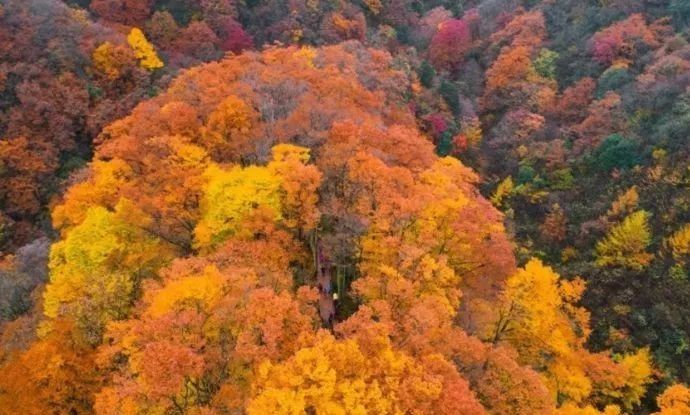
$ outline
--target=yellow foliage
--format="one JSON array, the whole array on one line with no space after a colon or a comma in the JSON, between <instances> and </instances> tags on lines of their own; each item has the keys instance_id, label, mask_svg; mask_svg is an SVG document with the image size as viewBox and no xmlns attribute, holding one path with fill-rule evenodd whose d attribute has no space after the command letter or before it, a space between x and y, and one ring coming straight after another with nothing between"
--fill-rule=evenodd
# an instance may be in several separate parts
<instances>
[{"instance_id":1,"label":"yellow foliage","mask_svg":"<svg viewBox=\"0 0 690 415\"><path fill-rule=\"evenodd\" d=\"M73 186L66 193L64 202L54 208L52 214L53 226L64 233L83 221L89 208L99 205L109 207L114 207L118 200L119 189L127 182L132 174L131 167L121 159L114 159L109 161L95 160L91 163L91 179Z\"/></svg>"},{"instance_id":2,"label":"yellow foliage","mask_svg":"<svg viewBox=\"0 0 690 415\"><path fill-rule=\"evenodd\" d=\"M675 261L685 265L690 255L690 223L685 225L673 234L666 242L666 244L670 251Z\"/></svg>"},{"instance_id":3,"label":"yellow foliage","mask_svg":"<svg viewBox=\"0 0 690 415\"><path fill-rule=\"evenodd\" d=\"M295 52L293 54L294 57L303 59L304 61L309 67L314 68L314 62L313 64L314 59L317 55L316 49L307 46L303 46Z\"/></svg>"},{"instance_id":4,"label":"yellow foliage","mask_svg":"<svg viewBox=\"0 0 690 415\"><path fill-rule=\"evenodd\" d=\"M120 75L120 68L115 56L115 48L113 44L106 41L95 49L92 55L93 64L96 69L111 79L117 79Z\"/></svg>"},{"instance_id":5,"label":"yellow foliage","mask_svg":"<svg viewBox=\"0 0 690 415\"><path fill-rule=\"evenodd\" d=\"M578 254L577 250L573 247L572 246L568 246L561 251L561 260L564 264L575 258L577 258Z\"/></svg>"},{"instance_id":6,"label":"yellow foliage","mask_svg":"<svg viewBox=\"0 0 690 415\"><path fill-rule=\"evenodd\" d=\"M558 288L559 276L550 267L546 266L538 259L532 259L506 282L506 296L515 317L512 323L514 341L523 356L529 356L530 360L538 359L542 352L543 345L538 343L545 342L555 351L563 351L573 339L574 334L570 330L569 323L561 311L563 300Z\"/></svg>"},{"instance_id":7,"label":"yellow foliage","mask_svg":"<svg viewBox=\"0 0 690 415\"><path fill-rule=\"evenodd\" d=\"M626 410L638 404L652 375L651 360L648 349L641 349L636 353L620 357L618 362L603 354L593 354L586 350L584 343L589 333L589 312L576 305L585 289L585 283L577 278L571 281L559 281L559 276L550 268L543 265L539 260L534 259L507 280L505 293L506 307L498 326L504 329L505 337L518 351L523 361L541 371L552 392L561 397L569 404L560 409L559 414L600 414L592 408L579 408L578 404L586 403L591 395L602 395L620 402Z\"/></svg>"},{"instance_id":8,"label":"yellow foliage","mask_svg":"<svg viewBox=\"0 0 690 415\"><path fill-rule=\"evenodd\" d=\"M201 147L191 144L176 142L172 144L175 151L175 163L180 166L185 167L189 167L202 166L206 163L208 156L207 152Z\"/></svg>"},{"instance_id":9,"label":"yellow foliage","mask_svg":"<svg viewBox=\"0 0 690 415\"><path fill-rule=\"evenodd\" d=\"M211 165L204 174L206 181L204 188L204 198L201 203L202 217L195 229L196 246L203 249L213 247L234 234L242 237L251 236L256 229L243 228L243 221L252 217L253 213L260 214L288 228L306 231L314 228L320 216L317 208L318 196L317 190L321 180L321 174L316 167L304 164L309 160L309 149L281 143L273 148L273 160L266 167L250 166L244 168L236 166L229 170L224 170L216 165Z\"/></svg>"},{"instance_id":10,"label":"yellow foliage","mask_svg":"<svg viewBox=\"0 0 690 415\"><path fill-rule=\"evenodd\" d=\"M610 216L618 216L628 214L632 212L637 206L639 201L639 195L635 186L633 186L625 192L618 197L616 201L613 202L611 208L607 213Z\"/></svg>"},{"instance_id":11,"label":"yellow foliage","mask_svg":"<svg viewBox=\"0 0 690 415\"><path fill-rule=\"evenodd\" d=\"M648 222L649 214L645 211L641 210L633 213L628 216L619 224L614 226L609 232L605 239L597 243L596 247L597 257L596 263L600 266L621 266L639 270L647 266L653 257L653 255L645 251L650 242L651 238Z\"/></svg>"},{"instance_id":12,"label":"yellow foliage","mask_svg":"<svg viewBox=\"0 0 690 415\"><path fill-rule=\"evenodd\" d=\"M143 32L139 28L133 27L127 37L127 41L134 52L136 57L139 61L139 65L143 68L151 71L157 69L162 68L164 65L158 56L153 46L146 38Z\"/></svg>"},{"instance_id":13,"label":"yellow foliage","mask_svg":"<svg viewBox=\"0 0 690 415\"><path fill-rule=\"evenodd\" d=\"M572 404L566 404L557 409L554 415L620 415L621 411L619 407L614 405L610 405L605 408L603 412L591 406L582 407L578 407Z\"/></svg>"},{"instance_id":14,"label":"yellow foliage","mask_svg":"<svg viewBox=\"0 0 690 415\"><path fill-rule=\"evenodd\" d=\"M587 323L571 318L572 314L579 309L571 304L578 301L583 290L581 283L567 283L559 285L559 276L552 269L536 259L532 259L506 282L507 320L507 337L516 348L525 362L533 366L546 368L547 383L553 390L577 402L584 400L591 393L592 384L585 374L578 355L583 339L579 338L574 329L574 323Z\"/></svg>"},{"instance_id":15,"label":"yellow foliage","mask_svg":"<svg viewBox=\"0 0 690 415\"><path fill-rule=\"evenodd\" d=\"M113 212L99 206L90 207L82 223L70 230L62 240L54 244L51 249L49 266L50 272L50 280L44 295L44 312L47 317L54 318L64 314L80 316L85 313L99 324L114 318L120 318L125 315L133 299L133 291L137 281L148 275L152 275L173 254L155 238L148 235L126 222L123 218L132 219L138 214L127 201L122 200Z\"/></svg>"},{"instance_id":16,"label":"yellow foliage","mask_svg":"<svg viewBox=\"0 0 690 415\"><path fill-rule=\"evenodd\" d=\"M304 35L304 31L300 28L296 28L291 31L291 39L293 43L297 43L300 42Z\"/></svg>"},{"instance_id":17,"label":"yellow foliage","mask_svg":"<svg viewBox=\"0 0 690 415\"><path fill-rule=\"evenodd\" d=\"M237 166L228 171L222 169L216 165L211 165L204 174L207 182L204 188L204 198L201 204L202 216L195 229L195 245L200 248L212 248L229 237L242 231L242 221L260 208L268 209L275 222L281 218L281 210L280 193L281 179L265 167L251 166L244 168Z\"/></svg>"},{"instance_id":18,"label":"yellow foliage","mask_svg":"<svg viewBox=\"0 0 690 415\"><path fill-rule=\"evenodd\" d=\"M409 401L422 402L437 399L442 391L442 380L424 376L422 368L404 354L392 350L389 344L373 358L366 355L356 342L350 340L338 342L331 335L324 335L314 347L300 349L290 360L280 364L264 363L259 369L253 385L255 396L250 402L247 411L248 415L293 415L304 414L307 408L312 408L315 413L337 415L354 414L358 415L375 414L379 415L413 413L402 408L404 394L413 392L416 396L404 396Z\"/></svg>"},{"instance_id":19,"label":"yellow foliage","mask_svg":"<svg viewBox=\"0 0 690 415\"><path fill-rule=\"evenodd\" d=\"M191 302L197 305L197 309L208 310L215 306L221 297L224 282L223 278L215 266L207 266L201 275L188 276L181 279L170 282L162 289L156 293L147 311L154 317L159 317L164 314L175 310L175 306L180 303L187 303Z\"/></svg>"},{"instance_id":20,"label":"yellow foliage","mask_svg":"<svg viewBox=\"0 0 690 415\"><path fill-rule=\"evenodd\" d=\"M619 362L620 366L624 368L626 373L625 386L619 391L620 395L620 399L625 409L632 409L634 405L639 404L641 397L646 393L646 385L652 380L653 370L651 360L650 352L648 348L639 349L636 353L624 356Z\"/></svg>"},{"instance_id":21,"label":"yellow foliage","mask_svg":"<svg viewBox=\"0 0 690 415\"><path fill-rule=\"evenodd\" d=\"M500 182L494 193L490 199L493 204L498 207L502 206L503 200L506 197L511 195L514 189L514 183L511 176L507 176L504 180Z\"/></svg>"},{"instance_id":22,"label":"yellow foliage","mask_svg":"<svg viewBox=\"0 0 690 415\"><path fill-rule=\"evenodd\" d=\"M477 147L481 142L483 135L481 127L481 123L477 117L475 117L464 122L462 129L462 133L467 139L468 145L471 147Z\"/></svg>"}]
</instances>

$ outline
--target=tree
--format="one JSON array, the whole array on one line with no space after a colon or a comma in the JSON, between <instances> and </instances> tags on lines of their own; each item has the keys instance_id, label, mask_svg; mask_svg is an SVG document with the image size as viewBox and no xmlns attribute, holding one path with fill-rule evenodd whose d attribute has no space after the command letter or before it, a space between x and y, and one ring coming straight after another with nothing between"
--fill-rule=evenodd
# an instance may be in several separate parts
<instances>
[{"instance_id":1,"label":"tree","mask_svg":"<svg viewBox=\"0 0 690 415\"><path fill-rule=\"evenodd\" d=\"M610 171L615 168L620 169L629 169L637 165L641 162L637 143L618 134L614 134L605 138L594 153L594 162L598 169L604 171Z\"/></svg>"},{"instance_id":2,"label":"tree","mask_svg":"<svg viewBox=\"0 0 690 415\"><path fill-rule=\"evenodd\" d=\"M512 83L525 78L531 69L531 53L530 49L524 46L518 46L518 47L502 50L499 56L486 73L487 84L486 85L486 96L506 88Z\"/></svg>"},{"instance_id":3,"label":"tree","mask_svg":"<svg viewBox=\"0 0 690 415\"><path fill-rule=\"evenodd\" d=\"M477 381L475 386L481 401L492 414L503 415L518 413L544 414L552 413L555 403L551 397L550 392L537 372L527 367L521 366L516 362L517 358L516 353L507 347L500 347L489 352L484 361L484 371Z\"/></svg>"},{"instance_id":4,"label":"tree","mask_svg":"<svg viewBox=\"0 0 690 415\"><path fill-rule=\"evenodd\" d=\"M145 233L128 222L137 213L128 201L120 200L113 213L100 206L89 208L83 222L68 231L63 240L52 246L50 257L50 280L44 295L44 315L52 320L65 315L75 319L86 342L97 343L100 339L101 331L108 321L125 317L135 298L136 288L142 279L151 275L170 258L171 251L165 243Z\"/></svg>"},{"instance_id":5,"label":"tree","mask_svg":"<svg viewBox=\"0 0 690 415\"><path fill-rule=\"evenodd\" d=\"M657 397L657 403L661 412L654 413L656 415L682 415L690 413L690 390L684 385L678 383L667 388L661 395Z\"/></svg>"},{"instance_id":6,"label":"tree","mask_svg":"<svg viewBox=\"0 0 690 415\"><path fill-rule=\"evenodd\" d=\"M639 210L629 215L620 223L611 228L605 239L598 242L596 246L597 258L596 262L598 266L620 266L640 270L647 266L653 257L653 255L645 251L650 242L651 236L648 223L649 213L643 210Z\"/></svg>"},{"instance_id":7,"label":"tree","mask_svg":"<svg viewBox=\"0 0 690 415\"><path fill-rule=\"evenodd\" d=\"M34 415L44 414L54 412L63 413L86 414L90 413L92 395L99 385L99 376L96 370L93 349L75 343L71 337L69 320L56 321L51 332L31 345L0 367L3 375L0 379L0 406L5 411Z\"/></svg>"},{"instance_id":8,"label":"tree","mask_svg":"<svg viewBox=\"0 0 690 415\"><path fill-rule=\"evenodd\" d=\"M16 139L0 141L0 178L0 195L5 211L10 214L19 216L37 214L41 206L41 181L47 181L46 173L50 172L52 166L32 150L29 141L22 136Z\"/></svg>"},{"instance_id":9,"label":"tree","mask_svg":"<svg viewBox=\"0 0 690 415\"><path fill-rule=\"evenodd\" d=\"M381 358L372 360L353 340L337 342L331 336L323 335L314 347L304 348L283 364L275 365L268 362L262 365L254 387L257 393L248 406L248 414L287 414L311 411L318 413L368 413L389 414L421 411L432 408L441 413L484 414L484 410L472 396L465 382L460 379L452 381L445 379L433 361L424 363L416 362L408 356L394 351L384 341L383 348L378 354ZM449 400L452 395L455 405Z\"/></svg>"},{"instance_id":10,"label":"tree","mask_svg":"<svg viewBox=\"0 0 690 415\"><path fill-rule=\"evenodd\" d=\"M202 129L202 142L216 160L221 161L239 161L253 150L251 146L254 138L253 133L258 121L259 114L243 100L232 95L223 100L208 117L205 125Z\"/></svg>"},{"instance_id":11,"label":"tree","mask_svg":"<svg viewBox=\"0 0 690 415\"><path fill-rule=\"evenodd\" d=\"M101 74L110 80L115 80L123 76L127 67L134 65L132 51L127 49L121 45L115 45L106 41L94 50L92 54L92 60L94 68Z\"/></svg>"},{"instance_id":12,"label":"tree","mask_svg":"<svg viewBox=\"0 0 690 415\"><path fill-rule=\"evenodd\" d=\"M424 87L428 88L432 87L433 83L436 73L432 65L425 59L420 66L418 74L421 83Z\"/></svg>"},{"instance_id":13,"label":"tree","mask_svg":"<svg viewBox=\"0 0 690 415\"><path fill-rule=\"evenodd\" d=\"M141 24L149 15L153 4L153 0L94 0L89 5L90 9L103 19L127 25L134 25Z\"/></svg>"},{"instance_id":14,"label":"tree","mask_svg":"<svg viewBox=\"0 0 690 415\"><path fill-rule=\"evenodd\" d=\"M221 33L221 45L223 49L237 54L242 52L244 50L252 48L254 43L252 38L244 29L240 23L229 17L225 17L223 21L221 28L217 30Z\"/></svg>"},{"instance_id":15,"label":"tree","mask_svg":"<svg viewBox=\"0 0 690 415\"><path fill-rule=\"evenodd\" d=\"M690 17L690 6L685 2L681 0L672 0L669 6L669 10L673 12L676 17L681 21L687 22Z\"/></svg>"},{"instance_id":16,"label":"tree","mask_svg":"<svg viewBox=\"0 0 690 415\"><path fill-rule=\"evenodd\" d=\"M212 405L219 410L237 408L232 396L239 398L240 406L250 395L249 383L256 375L259 365L268 361L284 360L312 342L316 317L313 304L316 294L305 287L294 293L286 286L276 286L280 293L265 285L272 281L252 269L256 257L248 257L232 265L219 258L195 257L176 261L160 272L160 281L150 281L145 284L146 292L137 318L111 323L99 352L102 365L117 374L109 385L101 389L96 396L95 408L98 414L113 414L125 412L128 407L141 411L195 410Z\"/></svg>"},{"instance_id":17,"label":"tree","mask_svg":"<svg viewBox=\"0 0 690 415\"><path fill-rule=\"evenodd\" d=\"M265 216L270 220L277 221L281 219L280 178L265 167L252 166L245 168L237 166L227 172L216 166L211 166L205 173L207 181L204 198L201 205L202 217L195 229L195 238L198 248L206 248L215 246L231 236L240 233L244 230L244 236L251 238L253 229L243 229L243 221L248 220L255 214Z\"/></svg>"},{"instance_id":18,"label":"tree","mask_svg":"<svg viewBox=\"0 0 690 415\"><path fill-rule=\"evenodd\" d=\"M549 49L544 48L543 50L542 48L534 61L534 67L536 72L541 76L545 78L552 79L556 78L556 63L559 57L559 54Z\"/></svg>"},{"instance_id":19,"label":"tree","mask_svg":"<svg viewBox=\"0 0 690 415\"><path fill-rule=\"evenodd\" d=\"M609 65L617 59L634 59L635 43L637 41L653 47L658 46L657 34L647 24L642 14L633 14L626 19L618 22L596 33L591 39L591 51L595 60L603 64Z\"/></svg>"},{"instance_id":20,"label":"tree","mask_svg":"<svg viewBox=\"0 0 690 415\"><path fill-rule=\"evenodd\" d=\"M534 111L544 111L550 107L555 95L555 85L553 80L543 77L536 71L532 61L534 53L533 47L521 45L519 46L507 46L502 48L497 58L485 73L486 85L482 99L482 105L485 110L492 110L498 108L521 107Z\"/></svg>"},{"instance_id":21,"label":"tree","mask_svg":"<svg viewBox=\"0 0 690 415\"><path fill-rule=\"evenodd\" d=\"M592 100L596 84L592 78L582 78L573 85L564 90L558 102L556 109L558 117L563 120L570 123L581 121L585 118L587 114L586 109Z\"/></svg>"},{"instance_id":22,"label":"tree","mask_svg":"<svg viewBox=\"0 0 690 415\"><path fill-rule=\"evenodd\" d=\"M532 259L507 281L504 296L505 307L500 311L493 336L494 342L505 339L517 349L521 361L541 370L551 391L561 397L561 401L579 404L589 402L603 395L605 403L618 402L627 409L639 403L651 378L652 372L648 350L642 349L637 353L623 356L618 363L604 354L594 354L586 350L584 344L589 334L589 313L576 305L585 289L583 280L561 281L556 273L537 259Z\"/></svg>"},{"instance_id":23,"label":"tree","mask_svg":"<svg viewBox=\"0 0 690 415\"><path fill-rule=\"evenodd\" d=\"M674 260L679 263L685 265L690 257L690 224L686 224L669 237L666 243Z\"/></svg>"},{"instance_id":24,"label":"tree","mask_svg":"<svg viewBox=\"0 0 690 415\"><path fill-rule=\"evenodd\" d=\"M440 27L432 39L429 48L429 56L431 61L440 69L447 69L455 67L463 60L465 54L472 45L472 38L469 25L464 20L458 19L451 19L441 23Z\"/></svg>"},{"instance_id":25,"label":"tree","mask_svg":"<svg viewBox=\"0 0 690 415\"><path fill-rule=\"evenodd\" d=\"M176 38L180 35L180 29L173 17L168 11L156 11L147 21L145 27L145 31L155 44L164 49L168 49L172 47Z\"/></svg>"},{"instance_id":26,"label":"tree","mask_svg":"<svg viewBox=\"0 0 690 415\"><path fill-rule=\"evenodd\" d=\"M526 11L519 7L508 23L503 27L491 35L489 40L495 45L502 45L509 44L513 47L528 47L532 52L536 48L540 47L546 35L546 26L544 16L540 10Z\"/></svg>"},{"instance_id":27,"label":"tree","mask_svg":"<svg viewBox=\"0 0 690 415\"><path fill-rule=\"evenodd\" d=\"M567 230L567 218L562 208L558 204L554 204L551 210L544 220L540 227L540 231L543 237L548 241L557 243L565 241Z\"/></svg>"},{"instance_id":28,"label":"tree","mask_svg":"<svg viewBox=\"0 0 690 415\"><path fill-rule=\"evenodd\" d=\"M491 200L494 205L498 207L502 205L505 198L510 196L514 190L514 183L510 175L503 180L499 183L490 200Z\"/></svg>"},{"instance_id":29,"label":"tree","mask_svg":"<svg viewBox=\"0 0 690 415\"><path fill-rule=\"evenodd\" d=\"M223 55L219 48L221 41L213 30L203 21L194 21L182 30L180 34L174 41L172 46L173 50L183 55L187 60L192 59L198 61L207 61L218 58Z\"/></svg>"},{"instance_id":30,"label":"tree","mask_svg":"<svg viewBox=\"0 0 690 415\"><path fill-rule=\"evenodd\" d=\"M273 160L269 163L268 168L281 179L281 190L282 222L290 229L297 230L299 236L303 236L315 229L320 218L320 213L317 206L319 200L318 191L322 178L322 174L316 166L308 165L310 158L310 150L306 148L287 144L278 144L271 149Z\"/></svg>"},{"instance_id":31,"label":"tree","mask_svg":"<svg viewBox=\"0 0 690 415\"><path fill-rule=\"evenodd\" d=\"M164 63L160 60L152 44L148 42L143 32L134 26L127 37L127 42L133 50L136 58L139 60L139 64L141 67L150 71L164 67Z\"/></svg>"},{"instance_id":32,"label":"tree","mask_svg":"<svg viewBox=\"0 0 690 415\"><path fill-rule=\"evenodd\" d=\"M620 95L610 91L609 90L602 99L594 101L589 105L587 117L579 124L573 127L573 131L579 136L579 140L575 144L575 152L579 153L599 147L605 137L613 134L616 136L602 149L615 151L622 150L625 155L632 157L625 160L628 163L636 159L630 155L631 147L634 147L634 143L614 133L627 130L627 121L621 107L622 103ZM615 167L616 163L615 159L608 160L610 166ZM606 156L606 152L600 152L598 154Z\"/></svg>"},{"instance_id":33,"label":"tree","mask_svg":"<svg viewBox=\"0 0 690 415\"><path fill-rule=\"evenodd\" d=\"M607 215L615 218L632 213L637 207L639 202L639 194L636 186L633 186L627 190L623 193L612 203L611 208L607 211Z\"/></svg>"},{"instance_id":34,"label":"tree","mask_svg":"<svg viewBox=\"0 0 690 415\"><path fill-rule=\"evenodd\" d=\"M325 17L323 21L321 31L325 40L333 42L349 40L349 39L364 40L366 32L366 21L363 13L355 8L346 8L341 12L334 12Z\"/></svg>"}]
</instances>

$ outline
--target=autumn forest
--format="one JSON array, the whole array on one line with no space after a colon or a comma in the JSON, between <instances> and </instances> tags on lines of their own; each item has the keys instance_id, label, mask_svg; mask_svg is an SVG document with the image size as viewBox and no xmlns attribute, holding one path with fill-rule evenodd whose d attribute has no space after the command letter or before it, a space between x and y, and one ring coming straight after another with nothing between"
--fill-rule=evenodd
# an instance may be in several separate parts
<instances>
[{"instance_id":1,"label":"autumn forest","mask_svg":"<svg viewBox=\"0 0 690 415\"><path fill-rule=\"evenodd\" d=\"M0 0L0 415L690 415L690 0Z\"/></svg>"}]
</instances>

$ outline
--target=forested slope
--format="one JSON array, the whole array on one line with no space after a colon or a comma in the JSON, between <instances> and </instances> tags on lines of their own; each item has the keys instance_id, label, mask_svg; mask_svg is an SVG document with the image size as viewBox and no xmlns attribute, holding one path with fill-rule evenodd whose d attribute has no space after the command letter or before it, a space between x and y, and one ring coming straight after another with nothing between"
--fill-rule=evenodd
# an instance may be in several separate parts
<instances>
[{"instance_id":1,"label":"forested slope","mask_svg":"<svg viewBox=\"0 0 690 415\"><path fill-rule=\"evenodd\" d=\"M413 2L402 0L335 1L120 0L0 2L0 240L3 252L0 280L0 413L379 414L556 414L685 413L690 411L689 370L690 213L689 166L690 4L683 0Z\"/></svg>"}]
</instances>

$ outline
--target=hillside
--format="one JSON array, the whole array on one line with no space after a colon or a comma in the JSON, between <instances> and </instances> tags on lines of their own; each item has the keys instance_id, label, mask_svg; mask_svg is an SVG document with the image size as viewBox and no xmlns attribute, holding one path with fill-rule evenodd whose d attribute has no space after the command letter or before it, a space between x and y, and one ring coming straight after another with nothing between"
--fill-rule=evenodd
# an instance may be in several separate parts
<instances>
[{"instance_id":1,"label":"hillside","mask_svg":"<svg viewBox=\"0 0 690 415\"><path fill-rule=\"evenodd\" d=\"M690 303L690 111L690 3L680 0L411 2L406 0L318 1L147 0L33 1L3 0L0 4L0 244L0 413L140 414L681 414L690 411Z\"/></svg>"}]
</instances>

